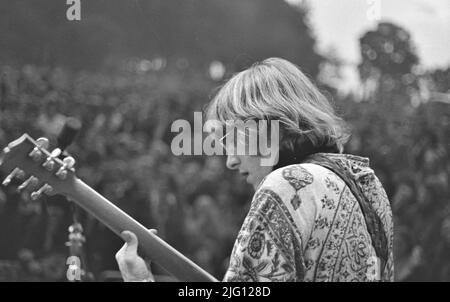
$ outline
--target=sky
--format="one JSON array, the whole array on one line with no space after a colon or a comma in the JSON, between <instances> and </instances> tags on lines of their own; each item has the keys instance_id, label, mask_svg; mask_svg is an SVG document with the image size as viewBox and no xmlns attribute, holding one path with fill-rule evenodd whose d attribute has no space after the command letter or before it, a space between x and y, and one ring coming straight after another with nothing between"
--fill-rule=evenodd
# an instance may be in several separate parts
<instances>
[{"instance_id":1,"label":"sky","mask_svg":"<svg viewBox=\"0 0 450 302\"><path fill-rule=\"evenodd\" d=\"M345 73L346 77L346 86L352 86L356 84L357 78L355 67L360 60L359 39L365 32L376 27L376 19L393 22L409 31L420 59L420 65L425 68L445 67L450 66L450 0L285 0L289 2L300 3L305 1L310 10L309 21L317 40L319 51L324 52L331 48L335 49L339 57L348 63Z\"/></svg>"}]
</instances>

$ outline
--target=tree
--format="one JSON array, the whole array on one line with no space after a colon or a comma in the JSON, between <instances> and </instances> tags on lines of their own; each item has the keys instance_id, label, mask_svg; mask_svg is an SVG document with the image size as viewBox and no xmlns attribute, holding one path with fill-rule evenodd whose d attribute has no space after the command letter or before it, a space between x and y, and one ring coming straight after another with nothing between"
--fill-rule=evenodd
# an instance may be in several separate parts
<instances>
[{"instance_id":1,"label":"tree","mask_svg":"<svg viewBox=\"0 0 450 302\"><path fill-rule=\"evenodd\" d=\"M60 65L68 66L77 69L100 69L106 61L116 61L131 57L147 58L162 57L174 66L204 68L214 60L221 61L232 71L244 68L258 60L273 56L283 57L299 65L313 78L317 75L322 57L314 51L315 40L311 33L306 19L307 9L303 7L294 7L281 0L135 0L131 1L115 0L103 1L99 0L85 1L81 4L82 16L80 21L69 21L65 19L66 2L56 1L47 2L45 6L29 0L1 1L0 20L4 26L0 26L0 45L3 51L0 55L0 61L9 62Z\"/></svg>"},{"instance_id":2,"label":"tree","mask_svg":"<svg viewBox=\"0 0 450 302\"><path fill-rule=\"evenodd\" d=\"M450 263L442 256L449 253L449 240L446 234L450 224L450 212L448 206L448 182L450 178L448 144L450 106L444 102L432 102L433 98L425 98L420 90L424 76L417 73L415 67L419 61L414 49L409 33L398 26L390 23L380 23L376 30L365 33L360 40L362 61L359 67L360 75L364 88L368 89L363 102L354 102L350 99L343 102L348 119L353 128L353 137L348 146L349 152L368 156L374 169L384 185L389 196L394 215L396 274L397 280L449 280ZM448 74L445 69L426 73L425 77L432 94L437 91L448 92Z\"/></svg>"},{"instance_id":3,"label":"tree","mask_svg":"<svg viewBox=\"0 0 450 302\"><path fill-rule=\"evenodd\" d=\"M362 61L359 66L360 76L364 80L371 76L374 69L382 75L401 76L411 73L414 66L419 62L409 33L404 29L392 23L383 22L378 24L377 30L366 32L360 39L360 46Z\"/></svg>"}]
</instances>

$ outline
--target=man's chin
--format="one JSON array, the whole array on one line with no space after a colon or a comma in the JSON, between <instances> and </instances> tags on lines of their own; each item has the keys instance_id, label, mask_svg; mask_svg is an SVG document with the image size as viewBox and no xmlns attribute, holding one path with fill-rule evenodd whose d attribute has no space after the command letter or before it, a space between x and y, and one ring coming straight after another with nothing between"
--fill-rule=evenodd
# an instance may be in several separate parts
<instances>
[{"instance_id":1,"label":"man's chin","mask_svg":"<svg viewBox=\"0 0 450 302\"><path fill-rule=\"evenodd\" d=\"M249 176L248 178L247 176L247 183L253 187L253 189L257 190L255 189L257 188L259 183L253 179Z\"/></svg>"},{"instance_id":2,"label":"man's chin","mask_svg":"<svg viewBox=\"0 0 450 302\"><path fill-rule=\"evenodd\" d=\"M250 175L247 175L246 178L246 182L249 184L253 185L253 183Z\"/></svg>"}]
</instances>

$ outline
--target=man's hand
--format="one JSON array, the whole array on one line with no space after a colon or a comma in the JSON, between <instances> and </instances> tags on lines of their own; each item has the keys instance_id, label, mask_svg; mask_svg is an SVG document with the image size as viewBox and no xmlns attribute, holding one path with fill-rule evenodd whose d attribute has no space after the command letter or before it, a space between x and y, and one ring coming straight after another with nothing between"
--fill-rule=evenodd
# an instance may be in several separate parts
<instances>
[{"instance_id":1,"label":"man's hand","mask_svg":"<svg viewBox=\"0 0 450 302\"><path fill-rule=\"evenodd\" d=\"M138 245L138 240L135 234L129 231L125 231L121 234L126 243L124 245L116 254L116 258L120 271L125 282L141 282L146 281L151 282L155 280L148 266L144 259L140 257L137 253ZM148 230L155 234L158 232L153 229Z\"/></svg>"}]
</instances>

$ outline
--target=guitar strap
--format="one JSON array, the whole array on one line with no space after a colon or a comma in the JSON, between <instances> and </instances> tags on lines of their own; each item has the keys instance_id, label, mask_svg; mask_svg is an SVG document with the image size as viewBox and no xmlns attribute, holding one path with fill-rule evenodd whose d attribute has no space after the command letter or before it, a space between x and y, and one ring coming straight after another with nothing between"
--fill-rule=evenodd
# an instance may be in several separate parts
<instances>
[{"instance_id":1,"label":"guitar strap","mask_svg":"<svg viewBox=\"0 0 450 302\"><path fill-rule=\"evenodd\" d=\"M352 175L344 165L338 161L335 161L323 154L316 153L308 156L302 163L311 163L319 165L330 170L339 176L349 188L357 200L363 214L375 251L381 262L381 272L380 276L382 276L388 259L388 248L387 237L380 218L376 213L376 212L369 200L364 194Z\"/></svg>"}]
</instances>

